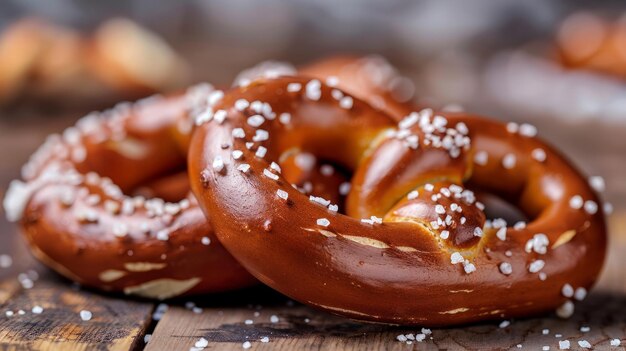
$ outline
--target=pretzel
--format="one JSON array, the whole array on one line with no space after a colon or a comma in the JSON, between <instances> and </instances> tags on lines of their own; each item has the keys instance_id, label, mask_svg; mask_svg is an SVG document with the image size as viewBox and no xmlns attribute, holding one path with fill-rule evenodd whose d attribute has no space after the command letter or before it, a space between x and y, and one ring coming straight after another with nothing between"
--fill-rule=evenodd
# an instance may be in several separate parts
<instances>
[{"instance_id":1,"label":"pretzel","mask_svg":"<svg viewBox=\"0 0 626 351\"><path fill-rule=\"evenodd\" d=\"M162 299L186 293L217 291L249 285L255 281L232 258L215 238L212 229L199 209L193 196L178 191L176 202L167 202L159 198L125 195L141 185L184 166L187 131L184 127L190 94L171 97L156 97L131 105L120 105L110 111L88 115L59 135L52 135L24 167L22 173L25 182L13 181L4 201L7 217L20 223L33 253L39 260L68 278L87 286L146 297ZM155 188L154 193L164 192L173 183L166 181ZM209 94L211 89L205 87L203 95Z\"/></svg>"},{"instance_id":2,"label":"pretzel","mask_svg":"<svg viewBox=\"0 0 626 351\"><path fill-rule=\"evenodd\" d=\"M187 172L179 171L183 166L193 122L204 118L203 108L208 108L223 92L207 85L200 85L185 95L151 98L132 105L122 104L111 111L86 117L64 132L62 137L52 136L23 169L24 182L13 182L4 202L8 218L15 221L19 220L35 256L64 276L91 287L161 299L180 295L228 290L251 284L254 280L238 265L216 240L211 226L204 218L189 190ZM314 193L339 203L344 200L337 190L346 179L342 172L319 162L311 154L295 153L285 157L279 162L289 180L303 193ZM252 70L253 77L272 75L272 68L266 64ZM317 77L327 78L330 73L318 70ZM101 240L89 244L95 237ZM131 191L135 196L126 196Z\"/></svg>"},{"instance_id":3,"label":"pretzel","mask_svg":"<svg viewBox=\"0 0 626 351\"><path fill-rule=\"evenodd\" d=\"M581 69L586 69L624 78L626 77L626 15L615 21L609 21L595 14L586 12L579 12L569 16L560 26L556 40L556 47L562 64L567 67Z\"/></svg>"},{"instance_id":4,"label":"pretzel","mask_svg":"<svg viewBox=\"0 0 626 351\"><path fill-rule=\"evenodd\" d=\"M109 85L127 95L134 96L137 92L144 93L148 92L168 91L181 87L189 80L189 69L183 59L160 37L132 21L121 18L113 18L102 24L94 34L92 39L88 42L86 50L86 61L94 75Z\"/></svg>"},{"instance_id":5,"label":"pretzel","mask_svg":"<svg viewBox=\"0 0 626 351\"><path fill-rule=\"evenodd\" d=\"M210 102L223 93L209 85L198 85L184 95L161 97L157 96L137 102L133 105L123 104L103 113L89 115L59 136L54 134L34 155L22 171L25 182L13 181L3 204L9 219L20 223L34 255L41 261L66 277L87 286L150 298L163 299L184 295L230 290L250 285L256 282L228 253L215 237L212 226L205 218L189 188L187 173L183 171L193 120L203 108L210 108ZM328 174L323 165L306 155L294 155L282 160L292 181L304 192L312 191L340 202L337 187L347 179L339 172ZM303 163L302 158L309 160L305 168L294 166Z\"/></svg>"},{"instance_id":6,"label":"pretzel","mask_svg":"<svg viewBox=\"0 0 626 351\"><path fill-rule=\"evenodd\" d=\"M0 36L0 93L0 104L5 104L24 96L28 97L55 101L59 97L72 97L76 103L87 100L106 101L115 97L138 97L161 91L168 91L181 87L188 79L188 66L162 39L131 21L118 18L111 19L101 24L92 35L84 35L72 29L52 24L40 19L26 18L11 24Z\"/></svg>"},{"instance_id":7,"label":"pretzel","mask_svg":"<svg viewBox=\"0 0 626 351\"><path fill-rule=\"evenodd\" d=\"M373 55L366 56L344 55L337 55L315 61L302 67L298 68L289 63L277 61L265 61L241 72L234 81L234 86L245 86L255 79L262 78L276 78L282 76L302 75L322 80L329 86L338 87L354 96L366 101L374 107L383 111L398 120L414 110L416 106L413 101L415 88L409 79L400 75L395 67L382 57Z\"/></svg>"},{"instance_id":8,"label":"pretzel","mask_svg":"<svg viewBox=\"0 0 626 351\"><path fill-rule=\"evenodd\" d=\"M598 208L598 197L577 170L549 146L535 137L536 131L531 125L504 124L473 115L424 109L410 114L398 122L358 98L311 78L283 77L274 79L259 79L228 93L213 107L220 121L208 118L192 136L188 161L192 189L205 213L210 213L220 241L246 269L265 284L301 302L354 319L388 323L439 326L532 315L557 308L557 314L564 317L573 314L573 300L582 299L598 275L604 259L606 239L604 216ZM345 209L321 197L305 196L294 189L273 162L293 152L308 152L353 174ZM492 193L516 204L531 220L508 225L504 219L487 219L473 188ZM262 110L247 107L246 101L259 101L265 106ZM268 137L260 142L252 140L259 132Z\"/></svg>"},{"instance_id":9,"label":"pretzel","mask_svg":"<svg viewBox=\"0 0 626 351\"><path fill-rule=\"evenodd\" d=\"M398 74L397 69L382 57L373 55L361 57L348 55L343 55L320 60L300 69L299 74L324 80L327 85L339 87L344 91L365 101L372 106L385 112L395 119L399 120L414 110L416 106L413 102L415 88L409 79ZM329 81L327 77L333 77Z\"/></svg>"},{"instance_id":10,"label":"pretzel","mask_svg":"<svg viewBox=\"0 0 626 351\"><path fill-rule=\"evenodd\" d=\"M43 34L41 30L39 22L32 20L23 20L4 30L0 36L0 75L2 78L0 81L0 104L14 97L25 86L29 74L41 53L44 41Z\"/></svg>"}]
</instances>

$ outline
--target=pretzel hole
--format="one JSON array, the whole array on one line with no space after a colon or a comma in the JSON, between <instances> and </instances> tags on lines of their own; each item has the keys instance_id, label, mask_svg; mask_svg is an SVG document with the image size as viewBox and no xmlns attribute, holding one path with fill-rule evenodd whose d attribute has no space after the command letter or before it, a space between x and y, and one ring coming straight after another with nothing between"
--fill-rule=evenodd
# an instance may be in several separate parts
<instances>
[{"instance_id":1,"label":"pretzel hole","mask_svg":"<svg viewBox=\"0 0 626 351\"><path fill-rule=\"evenodd\" d=\"M150 180L145 183L130 190L130 193L134 196L142 196L148 199L153 198L160 198L167 202L178 202L184 199L189 195L190 187L188 175L186 171L182 169L176 169L161 175L159 175Z\"/></svg>"},{"instance_id":2,"label":"pretzel hole","mask_svg":"<svg viewBox=\"0 0 626 351\"><path fill-rule=\"evenodd\" d=\"M177 202L187 197L190 190L190 186L186 170L186 160L174 140L166 138L167 134L165 132L153 135L133 135L129 133L124 139L113 141L109 140L103 143L90 139L86 141L87 154L84 162L76 165L78 171L84 174L95 173L102 177L108 177L126 196L142 196L147 199L158 198L168 202ZM131 149L143 150L138 154L128 151L128 145L134 145Z\"/></svg>"},{"instance_id":3,"label":"pretzel hole","mask_svg":"<svg viewBox=\"0 0 626 351\"><path fill-rule=\"evenodd\" d=\"M300 156L305 155L309 159L311 154L304 152L295 152L287 157L282 157L279 163L282 170L282 174L288 182L302 193L308 196L318 197L330 201L332 205L338 206L338 212L345 213L345 194L342 188L349 182L351 175L347 169L333 161L322 158L312 158L313 162L303 168Z\"/></svg>"},{"instance_id":4,"label":"pretzel hole","mask_svg":"<svg viewBox=\"0 0 626 351\"><path fill-rule=\"evenodd\" d=\"M499 218L503 219L509 223L516 223L520 221L527 222L529 218L523 211L521 208L504 198L497 195L497 194L486 192L477 191L475 191L478 198L485 206L484 212L487 219L491 220Z\"/></svg>"}]
</instances>

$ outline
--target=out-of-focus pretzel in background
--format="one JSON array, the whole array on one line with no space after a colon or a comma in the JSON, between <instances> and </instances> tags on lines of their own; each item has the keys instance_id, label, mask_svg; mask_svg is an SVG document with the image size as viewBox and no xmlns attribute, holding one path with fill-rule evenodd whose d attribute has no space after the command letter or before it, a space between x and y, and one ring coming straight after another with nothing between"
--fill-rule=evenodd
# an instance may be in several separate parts
<instances>
[{"instance_id":1,"label":"out-of-focus pretzel in background","mask_svg":"<svg viewBox=\"0 0 626 351\"><path fill-rule=\"evenodd\" d=\"M72 98L68 102L84 100L91 101L103 101L115 99L131 99L154 93L180 88L186 85L189 77L187 64L170 46L159 37L129 20L117 18L104 22L91 35L83 35L74 30L49 23L39 19L27 18L16 22L6 28L0 37L0 107L24 98L45 101L57 99Z\"/></svg>"},{"instance_id":2,"label":"out-of-focus pretzel in background","mask_svg":"<svg viewBox=\"0 0 626 351\"><path fill-rule=\"evenodd\" d=\"M588 12L578 12L568 17L560 26L557 37L557 44L561 61L565 66L573 68L582 68L617 76L626 79L626 14L614 21L609 21L596 14Z\"/></svg>"}]
</instances>

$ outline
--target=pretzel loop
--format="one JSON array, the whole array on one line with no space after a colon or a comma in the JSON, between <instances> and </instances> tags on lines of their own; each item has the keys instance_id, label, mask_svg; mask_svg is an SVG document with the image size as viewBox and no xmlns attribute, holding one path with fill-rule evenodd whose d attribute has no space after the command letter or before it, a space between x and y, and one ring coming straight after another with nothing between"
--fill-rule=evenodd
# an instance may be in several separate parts
<instances>
[{"instance_id":1,"label":"pretzel loop","mask_svg":"<svg viewBox=\"0 0 626 351\"><path fill-rule=\"evenodd\" d=\"M130 105L121 105L110 111L88 115L61 135L51 136L23 168L24 182L14 180L3 203L10 219L19 221L34 255L41 261L66 277L87 286L157 299L163 299L186 294L227 290L252 285L255 281L228 253L218 241L189 189L189 182L184 168L191 127L187 114L199 94L203 101L214 91L208 86L199 86L185 94L168 97L155 97Z\"/></svg>"},{"instance_id":2,"label":"pretzel loop","mask_svg":"<svg viewBox=\"0 0 626 351\"><path fill-rule=\"evenodd\" d=\"M211 122L199 127L191 141L189 163L191 186L206 214L211 212L219 239L247 270L266 284L299 301L352 318L379 322L430 325L446 325L535 314L561 306L559 314L571 313L570 296L560 293L566 284L585 292L593 283L602 265L606 244L604 218L597 208L598 198L573 166L525 129L513 131L500 123L464 114L442 114L427 110L410 115L397 125L393 119L359 99L316 80L290 77L266 80L262 78L227 94L215 108L226 116L220 123ZM344 211L315 197L306 197L291 186L287 177L271 165L291 150L308 153L354 174ZM481 202L471 188L494 193L517 205L532 220L512 226L501 219L486 219ZM237 101L258 101L268 107L261 111L237 108ZM260 130L267 139L254 141Z\"/></svg>"},{"instance_id":3,"label":"pretzel loop","mask_svg":"<svg viewBox=\"0 0 626 351\"><path fill-rule=\"evenodd\" d=\"M191 133L195 125L212 120L219 124L226 116L213 110L224 94L206 83L189 89L187 93L164 97L155 96L133 104L123 103L106 112L90 114L59 135L52 135L23 168L23 180L13 182L3 202L8 219L19 222L35 256L43 262L68 278L91 287L160 299L187 294L213 292L239 288L256 282L228 253L214 236L210 214L203 215L189 189L189 181L184 167ZM337 205L341 200L339 189L346 180L344 173L294 145L290 150L285 150L271 167L273 172L281 171L288 182L305 194L315 193L319 198ZM349 65L359 76L363 95L381 102L392 101L389 90L383 83L398 78L390 65L379 59L342 58L322 61L305 68L310 75L329 80L331 75ZM296 68L285 63L261 64L240 74L235 85L241 85L256 78L296 72ZM268 105L253 100L239 102L235 107L267 112ZM251 138L253 143L266 141L269 133L258 130ZM370 80L371 72L384 72L384 79ZM219 140L221 149L231 148L228 140ZM214 160L215 169L224 168L224 161ZM271 223L263 222L262 230L271 231ZM290 117L285 115L279 118L286 123ZM232 157L238 160L243 155L234 153ZM392 104L397 109L403 105Z\"/></svg>"}]
</instances>

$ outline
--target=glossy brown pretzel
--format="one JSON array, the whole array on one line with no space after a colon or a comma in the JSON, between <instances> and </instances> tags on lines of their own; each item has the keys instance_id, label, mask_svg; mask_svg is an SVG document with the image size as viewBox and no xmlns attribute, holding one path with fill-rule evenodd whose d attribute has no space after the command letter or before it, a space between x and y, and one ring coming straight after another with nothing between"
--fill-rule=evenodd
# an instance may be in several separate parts
<instances>
[{"instance_id":1,"label":"glossy brown pretzel","mask_svg":"<svg viewBox=\"0 0 626 351\"><path fill-rule=\"evenodd\" d=\"M558 32L556 44L559 57L563 65L570 68L591 70L615 76L621 78L626 78L626 15L615 21L610 21L592 13L580 12L570 15L561 25Z\"/></svg>"},{"instance_id":2,"label":"glossy brown pretzel","mask_svg":"<svg viewBox=\"0 0 626 351\"><path fill-rule=\"evenodd\" d=\"M300 69L298 74L320 79L330 86L336 86L346 92L363 100L375 108L383 111L393 118L399 120L414 110L416 106L413 101L415 89L412 82L405 77L399 75L395 67L382 57L373 55L363 57L348 55L342 55L320 60Z\"/></svg>"},{"instance_id":3,"label":"glossy brown pretzel","mask_svg":"<svg viewBox=\"0 0 626 351\"><path fill-rule=\"evenodd\" d=\"M198 86L185 95L152 98L130 105L120 105L110 111L88 115L59 135L52 135L23 168L24 182L14 180L3 203L9 219L19 220L34 255L44 263L63 275L84 285L146 297L162 299L184 294L227 290L249 285L255 281L228 253L219 243L192 195L188 191L188 184L183 182L181 191L180 179L156 179L184 166L190 128L187 112L200 98L206 99L214 90L208 86ZM150 189L150 197L126 195L145 185ZM170 202L154 196L170 196Z\"/></svg>"},{"instance_id":4,"label":"glossy brown pretzel","mask_svg":"<svg viewBox=\"0 0 626 351\"><path fill-rule=\"evenodd\" d=\"M35 257L66 277L91 287L160 299L186 294L222 291L249 285L255 281L224 249L214 236L213 228L198 208L194 197L190 194L187 173L183 171L193 120L200 122L208 115L205 111L224 94L208 85L199 85L184 95L150 98L131 105L122 104L110 111L89 115L60 135L51 136L23 169L23 181L13 182L4 201L4 207L10 220L20 221ZM341 171L320 162L310 153L290 153L277 162L291 183L305 194L314 193L339 204L342 200L338 188L347 180ZM316 76L327 79L334 71L316 70ZM262 76L269 72L267 65L254 71L254 76ZM261 102L252 102L251 107L265 109ZM260 141L264 136L260 134L254 137Z\"/></svg>"},{"instance_id":5,"label":"glossy brown pretzel","mask_svg":"<svg viewBox=\"0 0 626 351\"><path fill-rule=\"evenodd\" d=\"M595 280L604 260L606 240L604 218L598 207L598 198L578 171L550 147L535 137L536 130L530 125L505 124L461 113L440 113L427 109L409 114L397 124L390 117L357 98L314 79L285 77L257 80L226 94L214 108L219 121L209 118L193 135L188 161L192 189L205 213L210 213L220 241L248 271L264 283L301 302L351 318L379 322L438 326L530 315L557 308L559 316L572 315L574 299L582 299ZM273 162L295 152L306 152L353 172L346 208L342 212L333 202L296 191ZM486 219L483 207L469 187L493 193L514 203L532 220L508 225L504 219ZM265 108L246 107L248 101L260 101ZM268 136L259 142L253 139L259 133Z\"/></svg>"},{"instance_id":6,"label":"glossy brown pretzel","mask_svg":"<svg viewBox=\"0 0 626 351\"><path fill-rule=\"evenodd\" d=\"M288 63L276 61L265 61L241 72L234 81L234 86L245 86L255 79L262 78L273 78L285 76L301 75L319 79L330 87L338 87L344 91L365 101L375 108L383 111L395 119L399 120L415 109L413 83L407 78L399 74L396 68L382 57L374 55L363 56L349 55L337 55L318 60L298 68Z\"/></svg>"},{"instance_id":7,"label":"glossy brown pretzel","mask_svg":"<svg viewBox=\"0 0 626 351\"><path fill-rule=\"evenodd\" d=\"M123 98L134 98L161 91L170 91L184 86L189 79L187 64L162 39L128 19L112 18L101 24L93 34L85 35L70 28L57 25L41 19L27 17L9 25L0 34L0 105L21 98L34 98L63 103L83 103L87 101L105 101Z\"/></svg>"}]
</instances>

